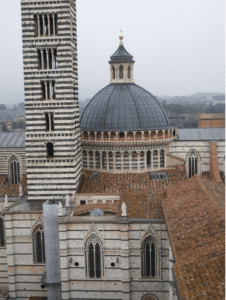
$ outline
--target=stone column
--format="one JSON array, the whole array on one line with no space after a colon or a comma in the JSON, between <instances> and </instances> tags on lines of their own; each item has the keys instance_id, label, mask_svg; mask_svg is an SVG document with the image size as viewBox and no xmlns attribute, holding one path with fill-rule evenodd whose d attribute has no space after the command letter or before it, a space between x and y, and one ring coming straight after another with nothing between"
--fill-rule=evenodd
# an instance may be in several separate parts
<instances>
[{"instance_id":1,"label":"stone column","mask_svg":"<svg viewBox=\"0 0 226 300\"><path fill-rule=\"evenodd\" d=\"M52 69L55 69L54 62L55 62L54 59L54 49L51 49L52 61Z\"/></svg>"},{"instance_id":2,"label":"stone column","mask_svg":"<svg viewBox=\"0 0 226 300\"><path fill-rule=\"evenodd\" d=\"M164 149L164 167L166 167L166 149Z\"/></svg>"},{"instance_id":3,"label":"stone column","mask_svg":"<svg viewBox=\"0 0 226 300\"><path fill-rule=\"evenodd\" d=\"M51 113L48 113L49 125L49 130L52 131L52 126L51 117Z\"/></svg>"},{"instance_id":4,"label":"stone column","mask_svg":"<svg viewBox=\"0 0 226 300\"><path fill-rule=\"evenodd\" d=\"M43 49L40 50L41 54L41 69L44 69L44 62Z\"/></svg>"},{"instance_id":5,"label":"stone column","mask_svg":"<svg viewBox=\"0 0 226 300\"><path fill-rule=\"evenodd\" d=\"M160 131L156 130L155 133L156 131L156 141L158 138L158 132Z\"/></svg>"},{"instance_id":6,"label":"stone column","mask_svg":"<svg viewBox=\"0 0 226 300\"><path fill-rule=\"evenodd\" d=\"M47 16L47 20L48 32L48 36L50 36L50 16L48 12Z\"/></svg>"},{"instance_id":7,"label":"stone column","mask_svg":"<svg viewBox=\"0 0 226 300\"><path fill-rule=\"evenodd\" d=\"M106 153L107 166L107 170L109 170L109 152Z\"/></svg>"},{"instance_id":8,"label":"stone column","mask_svg":"<svg viewBox=\"0 0 226 300\"><path fill-rule=\"evenodd\" d=\"M144 141L144 132L142 130L141 134L142 132L142 141Z\"/></svg>"},{"instance_id":9,"label":"stone column","mask_svg":"<svg viewBox=\"0 0 226 300\"><path fill-rule=\"evenodd\" d=\"M92 151L93 155L93 169L97 168L96 167L96 151Z\"/></svg>"},{"instance_id":10,"label":"stone column","mask_svg":"<svg viewBox=\"0 0 226 300\"><path fill-rule=\"evenodd\" d=\"M101 132L101 140L104 141L104 132Z\"/></svg>"},{"instance_id":11,"label":"stone column","mask_svg":"<svg viewBox=\"0 0 226 300\"><path fill-rule=\"evenodd\" d=\"M47 48L45 49L46 53L46 57L47 65L47 69L49 69L49 49Z\"/></svg>"},{"instance_id":12,"label":"stone column","mask_svg":"<svg viewBox=\"0 0 226 300\"><path fill-rule=\"evenodd\" d=\"M45 100L48 100L48 90L47 81L44 81L45 89Z\"/></svg>"},{"instance_id":13,"label":"stone column","mask_svg":"<svg viewBox=\"0 0 226 300\"><path fill-rule=\"evenodd\" d=\"M144 158L145 166L145 170L147 170L147 151L144 151Z\"/></svg>"},{"instance_id":14,"label":"stone column","mask_svg":"<svg viewBox=\"0 0 226 300\"><path fill-rule=\"evenodd\" d=\"M50 79L49 83L50 93L50 98L52 101L53 97L53 89L52 82Z\"/></svg>"},{"instance_id":15,"label":"stone column","mask_svg":"<svg viewBox=\"0 0 226 300\"><path fill-rule=\"evenodd\" d=\"M87 169L89 169L89 151L85 151L87 152Z\"/></svg>"},{"instance_id":16,"label":"stone column","mask_svg":"<svg viewBox=\"0 0 226 300\"><path fill-rule=\"evenodd\" d=\"M94 132L95 138L95 140L96 142L97 132Z\"/></svg>"},{"instance_id":17,"label":"stone column","mask_svg":"<svg viewBox=\"0 0 226 300\"><path fill-rule=\"evenodd\" d=\"M127 141L127 132L125 132L125 141Z\"/></svg>"},{"instance_id":18,"label":"stone column","mask_svg":"<svg viewBox=\"0 0 226 300\"><path fill-rule=\"evenodd\" d=\"M151 131L148 131L149 135L149 142L151 139Z\"/></svg>"},{"instance_id":19,"label":"stone column","mask_svg":"<svg viewBox=\"0 0 226 300\"><path fill-rule=\"evenodd\" d=\"M133 132L134 137L134 141L135 143L135 138L136 132Z\"/></svg>"},{"instance_id":20,"label":"stone column","mask_svg":"<svg viewBox=\"0 0 226 300\"><path fill-rule=\"evenodd\" d=\"M88 132L88 139L90 142L90 132L88 130L87 134Z\"/></svg>"},{"instance_id":21,"label":"stone column","mask_svg":"<svg viewBox=\"0 0 226 300\"><path fill-rule=\"evenodd\" d=\"M53 27L53 36L55 36L55 13L52 13Z\"/></svg>"},{"instance_id":22,"label":"stone column","mask_svg":"<svg viewBox=\"0 0 226 300\"><path fill-rule=\"evenodd\" d=\"M160 153L161 149L157 149L158 155L158 169L160 169Z\"/></svg>"},{"instance_id":23,"label":"stone column","mask_svg":"<svg viewBox=\"0 0 226 300\"><path fill-rule=\"evenodd\" d=\"M128 79L127 78L127 68L124 68L124 80Z\"/></svg>"},{"instance_id":24,"label":"stone column","mask_svg":"<svg viewBox=\"0 0 226 300\"><path fill-rule=\"evenodd\" d=\"M113 153L113 170L116 170L116 151L111 152Z\"/></svg>"},{"instance_id":25,"label":"stone column","mask_svg":"<svg viewBox=\"0 0 226 300\"><path fill-rule=\"evenodd\" d=\"M103 154L103 152L101 151L99 151L100 163L100 170L104 169L103 168L102 160Z\"/></svg>"},{"instance_id":26,"label":"stone column","mask_svg":"<svg viewBox=\"0 0 226 300\"><path fill-rule=\"evenodd\" d=\"M132 168L132 151L129 151L129 169L131 172Z\"/></svg>"},{"instance_id":27,"label":"stone column","mask_svg":"<svg viewBox=\"0 0 226 300\"><path fill-rule=\"evenodd\" d=\"M40 37L40 16L41 15L37 14L38 28L38 37Z\"/></svg>"},{"instance_id":28,"label":"stone column","mask_svg":"<svg viewBox=\"0 0 226 300\"><path fill-rule=\"evenodd\" d=\"M116 139L118 142L118 136L119 132L116 132Z\"/></svg>"},{"instance_id":29,"label":"stone column","mask_svg":"<svg viewBox=\"0 0 226 300\"><path fill-rule=\"evenodd\" d=\"M165 137L165 130L162 130L163 134L163 141Z\"/></svg>"},{"instance_id":30,"label":"stone column","mask_svg":"<svg viewBox=\"0 0 226 300\"><path fill-rule=\"evenodd\" d=\"M137 165L138 163L138 171L140 171L140 151L137 151L137 156L138 160Z\"/></svg>"},{"instance_id":31,"label":"stone column","mask_svg":"<svg viewBox=\"0 0 226 300\"><path fill-rule=\"evenodd\" d=\"M153 169L154 168L153 159L154 150L152 149L150 150L151 154L150 152L151 156L151 169Z\"/></svg>"},{"instance_id":32,"label":"stone column","mask_svg":"<svg viewBox=\"0 0 226 300\"><path fill-rule=\"evenodd\" d=\"M121 154L121 170L124 170L124 159L123 161L124 156L124 152L120 152Z\"/></svg>"},{"instance_id":33,"label":"stone column","mask_svg":"<svg viewBox=\"0 0 226 300\"><path fill-rule=\"evenodd\" d=\"M42 14L42 18L43 30L43 36L45 36L45 16L46 15Z\"/></svg>"},{"instance_id":34,"label":"stone column","mask_svg":"<svg viewBox=\"0 0 226 300\"><path fill-rule=\"evenodd\" d=\"M109 141L110 143L110 138L111 132L108 132L109 137Z\"/></svg>"}]
</instances>

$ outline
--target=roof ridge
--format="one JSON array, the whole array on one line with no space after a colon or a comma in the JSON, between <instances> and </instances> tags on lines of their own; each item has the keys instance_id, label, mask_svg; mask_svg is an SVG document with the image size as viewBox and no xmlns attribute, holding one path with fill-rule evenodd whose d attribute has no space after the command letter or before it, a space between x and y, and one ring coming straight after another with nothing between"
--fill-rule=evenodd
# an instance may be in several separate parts
<instances>
[{"instance_id":1,"label":"roof ridge","mask_svg":"<svg viewBox=\"0 0 226 300\"><path fill-rule=\"evenodd\" d=\"M208 190L203 183L199 175L195 175L196 176L194 176L196 180L197 178L197 181L202 189L203 191L209 199L214 207L217 208L220 213L224 215L225 213L224 211L217 202L216 203Z\"/></svg>"}]
</instances>

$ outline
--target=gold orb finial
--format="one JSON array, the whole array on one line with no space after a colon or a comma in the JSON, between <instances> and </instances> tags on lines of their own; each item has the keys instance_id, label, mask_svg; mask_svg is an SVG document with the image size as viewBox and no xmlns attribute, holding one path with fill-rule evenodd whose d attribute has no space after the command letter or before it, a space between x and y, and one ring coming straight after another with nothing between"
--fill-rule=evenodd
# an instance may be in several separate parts
<instances>
[{"instance_id":1,"label":"gold orb finial","mask_svg":"<svg viewBox=\"0 0 226 300\"><path fill-rule=\"evenodd\" d=\"M119 38L122 44L122 40L124 39L124 36L121 29L120 31Z\"/></svg>"}]
</instances>

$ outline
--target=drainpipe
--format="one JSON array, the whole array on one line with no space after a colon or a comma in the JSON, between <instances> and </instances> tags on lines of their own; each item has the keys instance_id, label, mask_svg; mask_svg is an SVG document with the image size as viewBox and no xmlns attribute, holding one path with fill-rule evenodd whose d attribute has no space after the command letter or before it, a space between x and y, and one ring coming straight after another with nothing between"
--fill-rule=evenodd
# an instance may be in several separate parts
<instances>
[{"instance_id":1,"label":"drainpipe","mask_svg":"<svg viewBox=\"0 0 226 300\"><path fill-rule=\"evenodd\" d=\"M60 264L59 241L58 213L59 209L58 201L54 200L49 200L43 204L44 226L45 253L46 259L46 272L47 277L46 283L48 296L48 300L61 300L61 279Z\"/></svg>"}]
</instances>

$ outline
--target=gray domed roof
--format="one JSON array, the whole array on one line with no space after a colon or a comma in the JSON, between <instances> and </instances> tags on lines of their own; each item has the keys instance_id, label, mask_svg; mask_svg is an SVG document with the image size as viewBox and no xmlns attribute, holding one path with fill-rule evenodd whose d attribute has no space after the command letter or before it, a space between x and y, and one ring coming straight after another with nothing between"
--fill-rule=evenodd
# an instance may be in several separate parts
<instances>
[{"instance_id":1,"label":"gray domed roof","mask_svg":"<svg viewBox=\"0 0 226 300\"><path fill-rule=\"evenodd\" d=\"M115 84L110 84L97 93L91 100L87 106L81 118L81 130L98 131L131 131L167 128L171 127L169 121L165 112L159 101L150 93L136 84L130 83L123 83L121 84L117 83Z\"/></svg>"},{"instance_id":2,"label":"gray domed roof","mask_svg":"<svg viewBox=\"0 0 226 300\"><path fill-rule=\"evenodd\" d=\"M108 62L111 64L112 63L131 62L134 63L135 61L133 60L133 56L127 52L123 44L120 44L116 52L110 57L112 59Z\"/></svg>"}]
</instances>

